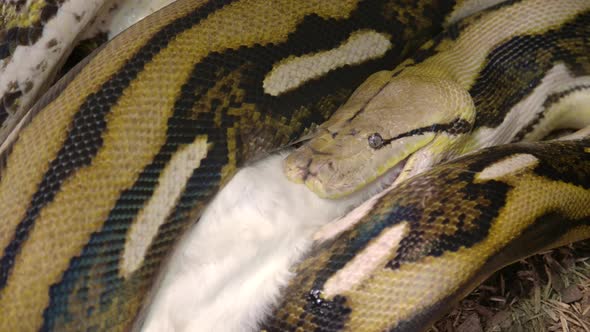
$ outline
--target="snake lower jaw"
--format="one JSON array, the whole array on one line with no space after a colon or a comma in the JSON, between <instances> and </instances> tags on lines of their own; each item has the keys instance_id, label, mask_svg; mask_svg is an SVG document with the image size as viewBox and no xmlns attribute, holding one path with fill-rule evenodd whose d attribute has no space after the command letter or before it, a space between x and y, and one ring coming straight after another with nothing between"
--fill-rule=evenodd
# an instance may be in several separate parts
<instances>
[{"instance_id":1,"label":"snake lower jaw","mask_svg":"<svg viewBox=\"0 0 590 332\"><path fill-rule=\"evenodd\" d=\"M321 198L333 200L338 200L345 199L352 196L368 198L390 187L394 184L397 185L400 176L404 170L409 157L400 161L392 167L368 182L363 182L352 179L348 182L346 178L336 177L329 178L318 176L319 173L313 172L308 169L300 169L295 172L291 168L290 173L285 171L288 179L292 182L302 184ZM296 174L299 176L292 176Z\"/></svg>"},{"instance_id":2,"label":"snake lower jaw","mask_svg":"<svg viewBox=\"0 0 590 332\"><path fill-rule=\"evenodd\" d=\"M399 184L400 180L404 179L399 177L405 171L406 165L408 161L410 156L399 162L382 174L378 176L372 181L352 191L352 193L347 195L360 195L367 199L385 190L391 189ZM346 195L342 197L346 197Z\"/></svg>"}]
</instances>

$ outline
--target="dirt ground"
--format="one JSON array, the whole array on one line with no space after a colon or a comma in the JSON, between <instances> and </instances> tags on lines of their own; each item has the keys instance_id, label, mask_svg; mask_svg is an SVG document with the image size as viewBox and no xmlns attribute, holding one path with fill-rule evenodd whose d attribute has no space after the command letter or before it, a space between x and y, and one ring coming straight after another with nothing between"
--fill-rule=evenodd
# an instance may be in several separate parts
<instances>
[{"instance_id":1,"label":"dirt ground","mask_svg":"<svg viewBox=\"0 0 590 332\"><path fill-rule=\"evenodd\" d=\"M463 300L453 311L436 323L430 332L488 332L495 331L533 332L553 331L590 332L590 241L585 241L566 247L562 247L533 256L500 270Z\"/></svg>"}]
</instances>

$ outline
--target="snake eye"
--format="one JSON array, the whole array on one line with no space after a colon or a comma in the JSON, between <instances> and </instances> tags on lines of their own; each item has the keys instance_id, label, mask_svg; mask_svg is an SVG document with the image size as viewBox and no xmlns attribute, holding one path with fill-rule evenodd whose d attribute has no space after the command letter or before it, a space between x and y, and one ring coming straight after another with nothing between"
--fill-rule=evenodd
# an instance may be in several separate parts
<instances>
[{"instance_id":1,"label":"snake eye","mask_svg":"<svg viewBox=\"0 0 590 332\"><path fill-rule=\"evenodd\" d=\"M384 141L382 137L379 133L375 133L368 136L368 143L370 147L374 149L378 149L382 147L384 145Z\"/></svg>"}]
</instances>

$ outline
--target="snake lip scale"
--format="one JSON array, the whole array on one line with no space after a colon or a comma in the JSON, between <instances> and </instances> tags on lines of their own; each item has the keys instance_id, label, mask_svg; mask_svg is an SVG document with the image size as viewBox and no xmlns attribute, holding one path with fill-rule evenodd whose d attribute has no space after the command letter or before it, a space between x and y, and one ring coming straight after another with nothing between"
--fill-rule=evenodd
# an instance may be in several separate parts
<instances>
[{"instance_id":1,"label":"snake lip scale","mask_svg":"<svg viewBox=\"0 0 590 332\"><path fill-rule=\"evenodd\" d=\"M365 188L361 189L360 193L368 193L377 194L388 188L394 184L402 172L408 172L409 170L405 169L405 166L408 161L408 158L402 160L397 164L393 167L391 167L388 171L381 175L371 183Z\"/></svg>"}]
</instances>

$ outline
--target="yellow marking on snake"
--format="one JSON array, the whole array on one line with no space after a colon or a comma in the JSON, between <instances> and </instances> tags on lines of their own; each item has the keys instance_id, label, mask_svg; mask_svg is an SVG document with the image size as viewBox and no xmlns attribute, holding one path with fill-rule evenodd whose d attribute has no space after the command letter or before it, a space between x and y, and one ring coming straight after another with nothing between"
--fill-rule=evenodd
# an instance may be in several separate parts
<instances>
[{"instance_id":1,"label":"yellow marking on snake","mask_svg":"<svg viewBox=\"0 0 590 332\"><path fill-rule=\"evenodd\" d=\"M263 29L253 30L251 24L267 24L253 17L239 21L230 28L239 33L230 34L224 39L215 38L217 22L224 17L256 15L252 8L263 8L271 13L274 7L261 0L248 3L237 2L215 12L206 20L179 35L165 48L161 50L131 84L109 116L108 127L113 129L104 138L104 145L91 166L81 170L64 185L54 200L42 211L28 240L17 259L23 262L17 265L2 295L4 301L15 301L20 298L22 288L28 288L27 305L40 313L48 303L49 295L42 290L59 281L62 272L68 267L69 259L81 250L91 234L97 231L116 202L119 192L131 186L137 178L139 172L151 161L165 141L167 125L166 121L170 115L177 95L195 63L211 52L248 45L256 42L264 44L283 40L287 32L292 30L300 17L307 11L325 17L341 18L356 5L356 1L342 1L330 6L318 6L319 11L310 6L295 8L303 12L275 24L276 33L271 35L247 35L244 31L264 31ZM43 150L35 159L50 160L60 147L67 133L66 127L86 95L73 91L78 84L71 84L65 93L69 98L62 98L45 109L35 122L24 130L19 140L28 135L34 136L30 143L17 145L15 150L9 157L8 166L0 184L0 195L11 196L13 191L5 188L21 188L17 181L30 188L27 197L11 197L0 204L15 204L1 211L11 211L17 207L20 213L10 213L5 220L5 224L14 227L22 219L28 203L46 169L40 168L31 178L18 175L23 169L13 169L11 165L28 165L38 149ZM54 251L55 257L64 257L63 261L54 261L44 278L33 283L30 279L38 274L29 269L43 265L47 258L37 255L48 233L56 235L72 229L79 229L69 240L70 245ZM83 77L97 77L93 81L95 86L102 82L126 60L120 55L115 56L103 51L102 56L113 58L103 61L111 65ZM86 195L84 191L91 183L102 190L104 199L99 202L88 202L89 206L83 209L70 203ZM127 133L139 133L136 119L152 115L154 120L140 122L151 135L147 137L138 137L128 140L121 140ZM25 317L3 314L4 306L0 311L0 316L10 317L0 323L0 330L14 330ZM123 48L123 45L130 44L124 55L130 55L142 44L123 39L115 39L116 43L110 49ZM197 49L188 56L178 57L173 54L188 45L207 45L207 48ZM157 25L149 26L138 24L132 28L156 32L163 27ZM57 118L52 110L60 107L57 102L71 102ZM39 132L46 132L47 123L56 123L49 128L56 139L44 135L40 141ZM155 14L176 16L186 11L176 10L161 11ZM174 73L174 79L161 79L165 73ZM85 220L85 224L70 224L77 220ZM38 141L54 143L48 147ZM40 314L36 324L42 324ZM135 141L137 145L124 146ZM44 165L38 161L32 165Z\"/></svg>"},{"instance_id":2,"label":"yellow marking on snake","mask_svg":"<svg viewBox=\"0 0 590 332\"><path fill-rule=\"evenodd\" d=\"M159 264L172 244L168 234L159 232L139 266L128 266L118 274L110 273L120 268L127 232L136 220L129 211L141 211L152 196L165 166L187 143L183 142L168 156L168 147L176 148L176 140L162 148L165 133L174 138L185 134L174 125L197 122L214 112L213 123L201 129L221 136L209 137L208 148L216 150L212 161L214 170L207 174L215 178L211 190L194 179L199 188L183 193L183 198L196 193L205 195L202 200L187 207L178 201L170 218L174 234L196 219L206 201L233 173L238 164L246 161L256 153L276 147L311 124L312 111L321 113L313 119L326 118L362 77L356 71L368 73L370 66L346 66L337 72L353 80L346 87L329 87L334 92L323 96L313 95L313 109L305 102L293 102L301 106L288 111L292 116L275 115L283 110L267 110L266 95L260 94L261 78L252 81L248 66L259 66L258 58L246 59L241 52L280 46L285 59L307 46L291 39L293 33L305 32L308 18L347 25L349 37L373 30L378 24L362 20L372 13L381 16L377 8L359 12L358 1L310 1L303 4L290 0L272 2L251 0L215 1L178 0L125 32L104 48L81 70L64 82L65 90L57 89L30 114L32 120L22 121L2 146L2 177L0 181L1 213L6 215L1 241L5 244L0 273L1 295L3 317L0 328L12 329L17 326L28 329L76 330L83 327L91 329L125 329L129 326ZM406 18L415 16L420 20L409 27L399 27L404 34L394 40L397 56L404 50L402 41L411 38L413 29L423 34L440 25L449 7L426 1L403 12ZM188 118L171 113L173 103L193 102L190 96L180 97L181 86L201 64L215 70L215 87L199 82L195 94L204 92L205 96L196 100ZM215 63L216 55L233 56L235 50L239 61L246 60L245 68L231 68L231 62ZM159 167L157 177L148 179L147 192L143 177L154 162ZM17 298L18 290L28 284L35 285L24 299ZM59 247L51 261L44 256L47 248ZM234 127L214 132L221 126L239 118ZM227 113L211 111L218 104L229 109ZM65 241L57 233L67 235L69 231L76 233ZM329 37L341 45L347 37ZM79 132L90 135L92 140L79 139ZM220 92L230 89L235 100ZM394 20L395 16L379 17L379 21ZM390 34L381 32L380 38L393 38ZM163 149L162 159L152 159ZM253 96L264 100L243 100ZM40 276L33 269L46 272ZM110 303L104 304L106 292ZM370 43L359 46L380 46ZM384 53L379 49L373 55Z\"/></svg>"},{"instance_id":3,"label":"yellow marking on snake","mask_svg":"<svg viewBox=\"0 0 590 332\"><path fill-rule=\"evenodd\" d=\"M28 11L24 13L17 13L14 9L14 7L1 7L5 11L1 14L7 19L3 22L3 28L8 29L14 27L27 27L39 21L40 21L41 12L47 4L47 1L35 0L29 0L30 3Z\"/></svg>"},{"instance_id":4,"label":"yellow marking on snake","mask_svg":"<svg viewBox=\"0 0 590 332\"><path fill-rule=\"evenodd\" d=\"M584 127L590 124L585 122L590 120L590 116L583 114L587 109L587 100L590 96L582 91L578 93L572 93L566 97L568 101L563 101L555 105L551 105L548 111L543 105L546 101L548 95L579 86L590 84L590 76L577 77L562 63L558 63L547 71L541 82L532 93L513 106L509 113L505 116L503 122L496 128L481 128L474 132L470 144L465 149L469 150L494 145L499 141L510 141L525 123L530 123L543 111L543 118L533 131L524 137L524 141L535 141L543 139L552 130L559 128L558 124L562 122L565 126L569 122L572 128Z\"/></svg>"},{"instance_id":5,"label":"yellow marking on snake","mask_svg":"<svg viewBox=\"0 0 590 332\"><path fill-rule=\"evenodd\" d=\"M83 326L90 329L126 328L138 308L124 302L140 303L141 296L115 296L105 308L85 307L85 295L94 300L112 290L109 283L87 290L86 286L106 281L89 273L87 280L71 282L62 295L49 297L64 275L72 271L68 265L77 259L93 235L109 233L101 229L124 192L133 187L141 172L154 162L168 135L184 134L168 122L183 87L196 65L209 56L260 46L282 44L306 16L347 19L359 1L311 1L302 6L292 1L238 1L207 11L208 16L170 39L140 70L106 114L106 129L101 135L102 144L89 164L74 169L45 206L35 206L32 198L66 138L81 104L115 74L125 73L127 61L157 33L173 21L210 2L182 0L129 30L110 44L53 100L3 146L0 190L0 234L15 234L19 223L32 205L41 210L15 255L13 270L2 269L8 280L0 293L0 330L37 329L49 319L54 329L75 329ZM388 225L367 237L368 245L346 258L341 268L329 272L321 297L345 296L350 316L337 322L352 330L390 330L391 324L422 313L430 305L439 304L454 293L464 292L480 280L474 275L494 253L498 252L546 214L557 211L567 219L589 218L590 192L584 187L531 172L541 161L527 148L504 159L495 159L481 171L468 173L478 181L447 181L438 173L440 187L450 185L450 199L463 204L457 211L448 211L444 202L434 202L429 214L410 214L398 224ZM334 151L317 149L332 158L317 169L293 168L297 175L315 179L322 170L331 182L337 171L360 162L357 158L342 166L339 153L360 158L377 154L374 149L367 153L350 147L359 142L366 151L368 135L377 132L387 139L402 134L395 158L377 157L377 171L371 171L368 163L361 163L361 171L349 170L344 185L325 196L337 196L357 189L359 182L394 178L390 170L402 172L396 182L466 150L464 135L433 131L438 126L456 123L458 132L466 134L476 115L468 90L475 81L493 47L521 35L540 34L559 27L590 6L589 2L526 0L506 5L457 27L458 40L443 39L425 60L410 59L399 69L376 73L360 87L337 115L321 127L313 141L328 145L331 135L348 136ZM394 36L363 28L352 33L334 49L293 56L288 51L262 81L248 82L248 78L232 73L214 83L215 87L189 111L195 118L220 104L222 108L233 102L224 96L216 100L218 90L240 90L234 95L245 108L229 107L228 113L215 112L212 123L220 127L232 116L240 117L240 123L220 133L227 142L227 150L216 154L224 163L213 172L223 185L243 160L240 149L258 151L274 134L239 126L269 125L273 118L262 118L261 105L242 101L245 91L235 87L251 84L276 97L295 89L334 69L380 57L393 47ZM207 150L224 143L202 135L177 147L156 178L158 182L130 227L121 258L100 254L91 259L117 263L119 275L140 284L149 278L134 278L160 262L149 255L159 230L177 203L189 176L209 155ZM466 224L451 220L461 213L474 214L492 215L497 212L482 240L441 254L383 269L383 264L407 248L408 233L434 219L434 227L417 249L427 252L443 232L469 232L477 218L468 215ZM381 194L354 212L351 217L324 228L315 238L337 242L351 232L362 232L367 218L389 218L379 214L395 190ZM507 198L502 206L490 206L492 199L475 199L454 194L464 188L494 182L507 185ZM552 114L567 114L564 126L573 122L574 114L582 114L589 97L583 92L575 92L560 100ZM588 227L574 227L554 242L573 241L588 235ZM283 117L273 130L287 131L309 113ZM543 69L543 73L567 80L573 77L566 66ZM406 206L419 210L430 197L426 193ZM58 307L53 301L67 302L62 316L45 317ZM376 302L385 308L383 317L370 319ZM340 125L359 116L362 126ZM0 249L11 243L10 236L0 237ZM455 14L460 16L479 8L477 4ZM576 88L584 78L576 77L571 85ZM537 89L542 97L554 89ZM397 289L382 286L394 280ZM424 301L423 292L437 293ZM356 49L367 47L372 51L356 53ZM327 262L332 254L324 252L322 258ZM114 289L120 294L134 287ZM422 10L426 3L420 2L415 9ZM293 8L293 14L285 15L285 9ZM323 102L332 103L330 94ZM295 82L286 81L295 74ZM392 107L404 112L391 112ZM544 99L535 97L536 104Z\"/></svg>"},{"instance_id":6,"label":"yellow marking on snake","mask_svg":"<svg viewBox=\"0 0 590 332\"><path fill-rule=\"evenodd\" d=\"M510 156L505 159L488 166L478 174L476 175L476 179L481 181L486 180L500 179L501 178L508 174L514 174L520 171L520 170L536 166L538 164L538 160L535 156L528 154L519 154Z\"/></svg>"},{"instance_id":7,"label":"yellow marking on snake","mask_svg":"<svg viewBox=\"0 0 590 332\"><path fill-rule=\"evenodd\" d=\"M459 174L442 165L430 172L406 180L380 200L362 220L321 229L317 251L299 265L296 278L287 291L286 299L275 313L273 325L313 330L327 321L350 331L400 331L426 329L446 308L447 303L454 303L496 269L541 249L589 237L587 222L590 218L587 161L580 153L589 142L587 138L572 145L576 147L560 155L561 143L523 144L488 150L481 154L466 156L451 164L458 169L468 168ZM561 108L567 123L580 116L573 130L587 124L588 90L570 93L545 109L544 104L554 93L583 88L588 79L587 24L590 3L583 1L552 2L548 1L525 0L503 6L463 22L437 43L433 41L421 49L431 57L420 55L410 59L391 72L379 72L370 77L333 116L319 128L318 134L288 158L285 168L292 180L304 183L322 197L340 197L386 175L386 158L396 159L388 167L406 163L413 175L440 162L441 153L449 149L448 159L490 144L508 143L519 129ZM408 147L408 138L434 136L432 128L449 122L423 119L440 116L435 105L416 122L408 104L417 108L429 98L437 98L435 87L430 94L409 89L404 95L390 86L397 84L414 88L427 79L452 82L459 87L451 91L469 91L479 107L492 99L496 88L500 89L505 68L508 78L516 81L510 102L489 103L493 106L507 106L500 112L476 113L473 130L489 129L505 140L472 143L472 128L459 133L470 137L452 146L444 140L437 146L423 145L435 152L426 155L422 146ZM363 271L369 278L357 278L345 287L337 288L327 281L339 274L395 222L409 222L411 234L403 238L396 256L383 268L376 268L371 272ZM539 52L531 51L527 63L514 60L526 58L530 41L543 50L556 39L555 44L568 50L563 58L551 51ZM385 149L395 150L392 157L374 158ZM403 130L391 130L408 119L413 124ZM568 230L567 234L549 234L548 227ZM497 128L503 121L514 126L501 133ZM380 112L372 112L381 97L384 101ZM534 70L518 72L525 65L538 65ZM456 112L456 117L467 118L468 112ZM407 95L394 103L385 100ZM544 221L555 216L549 227ZM375 314L374 307L387 308ZM442 107L449 101L440 96ZM579 234L569 231L569 227L580 230ZM555 144L543 151L544 144ZM500 157L495 153L508 151ZM585 138L581 132L575 138Z\"/></svg>"},{"instance_id":8,"label":"yellow marking on snake","mask_svg":"<svg viewBox=\"0 0 590 332\"><path fill-rule=\"evenodd\" d=\"M207 154L207 143L205 137L198 136L193 143L180 149L173 157L162 173L160 177L158 186L147 204L138 215L137 220L133 223L129 232L121 262L120 272L124 277L128 277L140 267L147 252L149 246L157 234L159 228L166 220L166 218L174 207L181 194L184 187L193 171L200 166L200 163Z\"/></svg>"},{"instance_id":9,"label":"yellow marking on snake","mask_svg":"<svg viewBox=\"0 0 590 332\"><path fill-rule=\"evenodd\" d=\"M171 113L176 95L165 90L173 87L165 86L155 89L152 98L143 98L144 104L138 107L136 94L147 92L146 82L154 83L143 75L157 75L169 63L162 63L170 60L170 56L163 56L166 51L174 52L174 46L154 58L138 76L138 80L133 81L126 92L108 116L107 129L103 137L104 143L90 166L81 169L63 183L62 187L53 200L41 211L27 242L23 246L17 258L23 263L16 265L2 294L3 300L10 301L24 301L22 290L26 289L27 306L40 313L48 305L49 295L45 290L60 280L63 271L68 267L69 259L81 251L93 233L98 232L109 212L114 206L121 191L132 186L142 169L153 160L166 138L167 120ZM49 251L53 257L58 257L63 259L52 259L51 269L46 269L41 279L35 272L36 267L47 264L47 257L38 254L43 250L44 244L42 238L58 236L67 232L72 232L68 239L69 246L56 246ZM0 322L0 330L15 330L25 317L5 314L3 306L0 310L0 315L9 318ZM101 200L93 199L97 191L101 193ZM138 125L137 118L150 118ZM35 324L41 324L41 315ZM143 131L152 133L148 136L144 135Z\"/></svg>"},{"instance_id":10,"label":"yellow marking on snake","mask_svg":"<svg viewBox=\"0 0 590 332\"><path fill-rule=\"evenodd\" d=\"M67 129L77 111L89 94L97 91L103 83L123 66L127 58L136 52L151 36L162 28L166 20L162 19L147 25L142 21L130 29L131 34L125 34L114 40L101 52L97 56L95 60L102 65L84 69L62 93L61 98L54 100L42 111L32 119L31 123L14 138L16 143L8 157L0 179L0 230L1 234L13 234L17 225L23 218L32 196L35 192L50 163L61 147L68 133ZM155 13L159 16L174 19L182 14L168 11ZM11 237L0 237L0 248L5 248ZM142 31L142 34L134 35L134 31ZM9 150L3 143L4 151ZM87 94L79 93L86 90Z\"/></svg>"},{"instance_id":11,"label":"yellow marking on snake","mask_svg":"<svg viewBox=\"0 0 590 332\"><path fill-rule=\"evenodd\" d=\"M169 80L160 80L163 69L179 64L173 55L176 50L191 42L190 37L175 40L152 60L131 84L108 116L107 130L103 137L103 147L94 159L92 165L81 169L64 183L52 202L42 210L30 235L17 257L23 264L17 264L1 294L3 301L25 301L31 310L40 313L48 305L49 295L46 290L60 279L62 273L68 266L70 258L80 252L92 233L97 232L113 207L121 191L132 186L140 172L154 157L166 139L167 120L171 113L181 81L177 82L176 90ZM34 122L24 130L19 141L31 135L31 144L17 144L7 163L7 174L22 172L22 169L12 169L14 157L16 165L28 164L32 157L47 159L56 154L67 134L66 128L85 96L73 90L79 86L73 82L64 93L70 98L58 99L36 117ZM0 316L8 318L0 321L0 330L16 330L24 320L37 330L43 321L41 313L33 319L25 313L21 316L4 313L11 308L0 307ZM69 246L56 246L50 251L52 256L63 259L51 259L51 269L47 268L41 279L35 271L40 266L47 265L48 258L39 254L45 245L42 238L56 238L68 232L73 232L68 239ZM105 79L126 60L115 58L102 70L87 75ZM4 176L0 185L0 195L9 194L14 187L21 176ZM21 215L10 215L11 225L15 225L21 219L31 196L17 203ZM141 24L133 28L156 32L162 27L155 25L146 27ZM32 195L39 180L34 182L30 179L23 184L30 187ZM130 42L123 37L111 49L120 48ZM102 192L99 202L93 199L96 192ZM57 117L52 107L64 109ZM41 177L46 169L39 169L35 175ZM125 55L129 55L137 47L129 47ZM190 67L176 73L187 75ZM114 58L110 52L103 52L104 57ZM54 143L45 147L38 140ZM47 138L47 133L60 137L55 139ZM137 118L148 118L149 121L138 122ZM152 133L147 137L141 130ZM73 102L63 107L62 102ZM93 80L97 86L102 80ZM145 96L146 91L151 91L149 96ZM39 131L45 134L39 138ZM1 211L11 211L2 207ZM32 165L44 165L37 162Z\"/></svg>"},{"instance_id":12,"label":"yellow marking on snake","mask_svg":"<svg viewBox=\"0 0 590 332\"><path fill-rule=\"evenodd\" d=\"M472 123L476 116L472 97L468 92L475 82L486 63L486 58L495 47L510 40L515 36L542 34L574 18L589 7L590 3L582 1L572 1L561 3L545 0L533 0L516 3L496 10L493 14L477 17L465 27L456 40L446 39L436 46L434 55L417 64L411 58L391 72L381 72L368 79L334 115L320 127L319 134L289 156L285 165L285 172L292 181L299 183L303 182L321 197L338 198L360 190L397 166L404 168L394 182L399 183L445 159L490 145L502 143L500 139L493 141L477 139L479 132L471 133L467 125ZM455 129L456 135L437 135L432 131L407 135L413 129L452 123L454 119L463 120L464 126ZM375 132L384 138L403 137L382 148L371 148L366 142ZM429 92L421 87L430 83Z\"/></svg>"},{"instance_id":13,"label":"yellow marking on snake","mask_svg":"<svg viewBox=\"0 0 590 332\"><path fill-rule=\"evenodd\" d=\"M572 1L565 3L543 0L537 0L514 4L497 11L494 15L485 16L466 28L452 48L427 59L419 66L405 68L404 70L402 75L419 75L424 74L454 79L461 86L468 87L472 85L477 77L474 73L478 73L488 53L480 51L485 48L490 48L518 35L541 34L552 28L560 26L563 22L571 19L590 6L582 1ZM443 43L436 48L441 51L450 45ZM463 64L460 66L456 65L459 60ZM399 67L404 69L404 63ZM518 21L514 17L519 17Z\"/></svg>"},{"instance_id":14,"label":"yellow marking on snake","mask_svg":"<svg viewBox=\"0 0 590 332\"><path fill-rule=\"evenodd\" d=\"M264 78L263 85L265 92L271 95L276 96L293 89L299 86L305 82L315 78L320 77L330 71L346 65L361 63L368 60L380 57L388 51L392 46L390 39L377 31L357 31L350 36L348 40L338 47L331 50L319 52L315 54L289 58L282 61Z\"/></svg>"},{"instance_id":15,"label":"yellow marking on snake","mask_svg":"<svg viewBox=\"0 0 590 332\"><path fill-rule=\"evenodd\" d=\"M433 131L399 138L395 143L382 149L371 149L367 144L367 133L379 133L384 137L394 137L417 128L430 126L434 123L450 123L458 119L471 124L475 115L473 102L467 91L453 81L432 76L400 77L382 87L376 83L389 78L389 74L381 72L368 79L333 116L320 127L326 130L286 158L285 170L289 178L296 182L303 182L321 197L330 198L338 198L356 191L361 186L372 182L407 158L406 169L423 169L422 162L432 162L427 158L422 158L414 153L421 149L430 153L443 147L458 145L463 136L436 135ZM362 107L362 120L356 121L350 126L344 115L353 114ZM415 174L407 171L396 178L396 183ZM339 133L338 137L333 138L332 133Z\"/></svg>"},{"instance_id":16,"label":"yellow marking on snake","mask_svg":"<svg viewBox=\"0 0 590 332\"><path fill-rule=\"evenodd\" d=\"M508 179L508 183L519 183L518 188L510 193L507 205L496 219L489 232L490 236L470 248L462 248L455 252L449 252L438 258L430 256L417 262L405 264L397 270L378 268L371 273L372 282L363 284L357 288L340 294L348 296L355 307L369 307L375 303L375 294L380 294L387 301L389 310L381 312L385 316L380 322L372 320L369 322L362 316L362 312L353 310L347 326L348 330L355 331L364 329L373 331L384 330L388 328L387 322L399 322L442 300L435 295L426 300L421 294L427 293L447 295L459 290L460 285L482 282L484 280L474 280L470 277L485 263L490 253L495 252L512 241L515 235L520 233L547 211L558 209L565 204L572 206L582 206L590 201L590 191L580 188L576 188L564 183L551 181L529 175L525 176L516 175ZM563 212L565 216L575 218L590 217L590 210L577 209L573 211L569 210ZM389 280L396 280L396 288L382 287ZM525 209L514 208L523 201L529 202L529 206ZM453 275L448 275L444 271L458 271ZM513 220L522 220L522 223L514 223Z\"/></svg>"}]
</instances>

